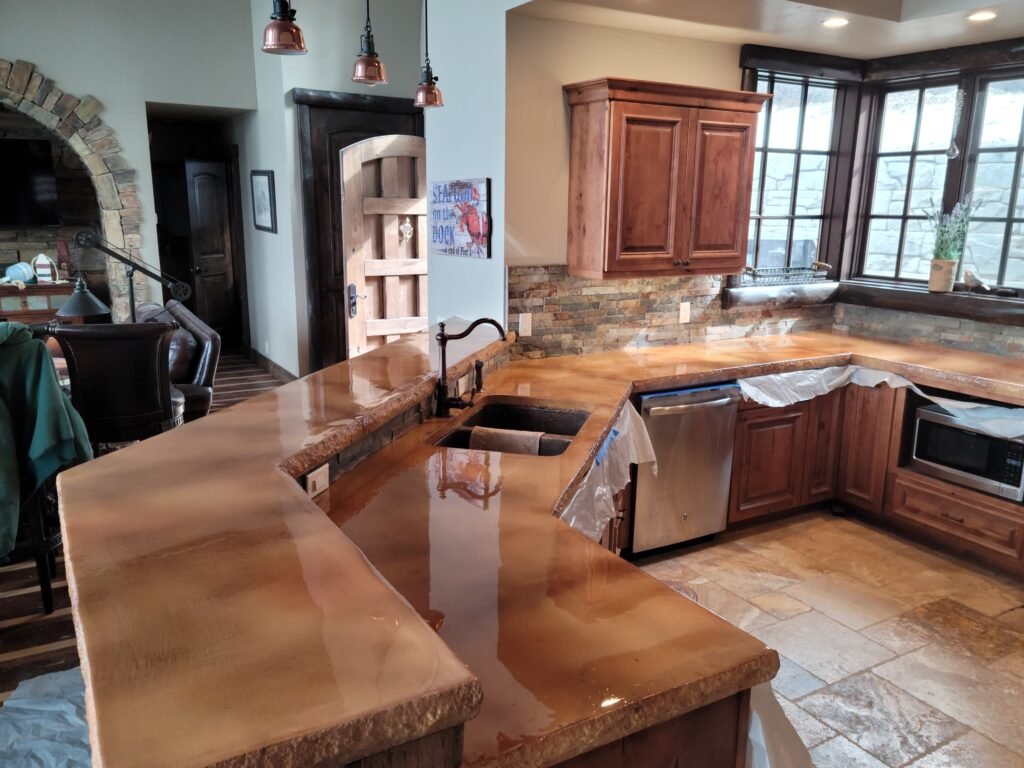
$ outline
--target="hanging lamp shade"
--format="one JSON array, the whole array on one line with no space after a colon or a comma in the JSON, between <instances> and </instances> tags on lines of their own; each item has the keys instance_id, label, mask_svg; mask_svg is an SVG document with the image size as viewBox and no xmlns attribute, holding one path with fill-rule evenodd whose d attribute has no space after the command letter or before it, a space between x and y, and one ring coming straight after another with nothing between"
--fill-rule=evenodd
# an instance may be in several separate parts
<instances>
[{"instance_id":1,"label":"hanging lamp shade","mask_svg":"<svg viewBox=\"0 0 1024 768\"><path fill-rule=\"evenodd\" d=\"M429 54L428 0L424 0L424 12L423 16L424 26L424 63L421 69L421 76L415 96L414 103L416 107L425 108L442 107L444 103L441 91L436 85L438 78L433 74Z\"/></svg>"},{"instance_id":2,"label":"hanging lamp shade","mask_svg":"<svg viewBox=\"0 0 1024 768\"><path fill-rule=\"evenodd\" d=\"M429 63L421 69L421 78L415 95L414 106L424 108L440 107L444 105L443 98L441 91L436 84L438 78L433 75Z\"/></svg>"},{"instance_id":3,"label":"hanging lamp shade","mask_svg":"<svg viewBox=\"0 0 1024 768\"><path fill-rule=\"evenodd\" d=\"M110 318L111 310L89 291L84 279L79 275L76 280L73 294L56 313L57 317L64 318L98 318L103 317Z\"/></svg>"},{"instance_id":4,"label":"hanging lamp shade","mask_svg":"<svg viewBox=\"0 0 1024 768\"><path fill-rule=\"evenodd\" d=\"M366 1L366 15L365 30L360 39L360 52L354 64L352 78L353 82L372 86L388 83L386 68L375 49L370 17L369 0Z\"/></svg>"},{"instance_id":5,"label":"hanging lamp shade","mask_svg":"<svg viewBox=\"0 0 1024 768\"><path fill-rule=\"evenodd\" d=\"M308 52L306 48L302 31L295 23L296 12L290 6L288 0L274 0L274 10L271 16L271 21L264 30L263 52L282 55L302 55Z\"/></svg>"}]
</instances>

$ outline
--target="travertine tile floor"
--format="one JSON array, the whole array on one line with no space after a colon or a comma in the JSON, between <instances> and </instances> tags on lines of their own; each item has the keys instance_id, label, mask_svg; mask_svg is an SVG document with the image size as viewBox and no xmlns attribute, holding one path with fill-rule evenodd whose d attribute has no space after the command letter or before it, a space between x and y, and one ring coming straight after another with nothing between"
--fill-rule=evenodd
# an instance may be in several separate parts
<instances>
[{"instance_id":1,"label":"travertine tile floor","mask_svg":"<svg viewBox=\"0 0 1024 768\"><path fill-rule=\"evenodd\" d=\"M764 641L780 653L783 665L772 686L819 768L1024 768L1024 581L907 540L854 519L813 513L734 535L707 545L637 561L644 570Z\"/></svg>"}]
</instances>

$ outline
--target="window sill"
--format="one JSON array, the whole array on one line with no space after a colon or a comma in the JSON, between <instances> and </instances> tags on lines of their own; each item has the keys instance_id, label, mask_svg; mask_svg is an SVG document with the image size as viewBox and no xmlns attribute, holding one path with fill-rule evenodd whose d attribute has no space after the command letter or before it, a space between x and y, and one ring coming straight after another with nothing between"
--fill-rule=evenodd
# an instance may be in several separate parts
<instances>
[{"instance_id":1,"label":"window sill","mask_svg":"<svg viewBox=\"0 0 1024 768\"><path fill-rule=\"evenodd\" d=\"M876 308L887 309L958 318L1005 325L1024 326L1024 299L999 297L956 291L948 293L930 293L924 285L898 285L862 280L841 281L834 297L835 302Z\"/></svg>"}]
</instances>

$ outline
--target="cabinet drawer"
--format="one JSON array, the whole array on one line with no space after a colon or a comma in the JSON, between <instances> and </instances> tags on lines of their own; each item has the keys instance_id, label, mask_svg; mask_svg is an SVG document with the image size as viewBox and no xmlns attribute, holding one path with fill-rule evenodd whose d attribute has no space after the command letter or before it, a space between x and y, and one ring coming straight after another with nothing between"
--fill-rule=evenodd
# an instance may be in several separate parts
<instances>
[{"instance_id":1,"label":"cabinet drawer","mask_svg":"<svg viewBox=\"0 0 1024 768\"><path fill-rule=\"evenodd\" d=\"M926 481L920 481L903 476L896 476L893 486L892 515L952 535L959 539L995 553L1012 557L1019 557L1024 536L1024 520L1013 518L981 500L969 500L955 498L943 489L930 487Z\"/></svg>"}]
</instances>

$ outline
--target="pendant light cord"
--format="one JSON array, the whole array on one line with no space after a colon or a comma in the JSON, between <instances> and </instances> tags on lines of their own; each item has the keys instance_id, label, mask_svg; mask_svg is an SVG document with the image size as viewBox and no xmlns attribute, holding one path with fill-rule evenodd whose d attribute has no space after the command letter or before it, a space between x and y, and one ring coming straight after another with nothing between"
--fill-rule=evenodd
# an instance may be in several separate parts
<instances>
[{"instance_id":1,"label":"pendant light cord","mask_svg":"<svg viewBox=\"0 0 1024 768\"><path fill-rule=\"evenodd\" d=\"M428 11L428 0L424 0L424 62L425 66L429 68L430 64L429 49L429 34Z\"/></svg>"}]
</instances>

